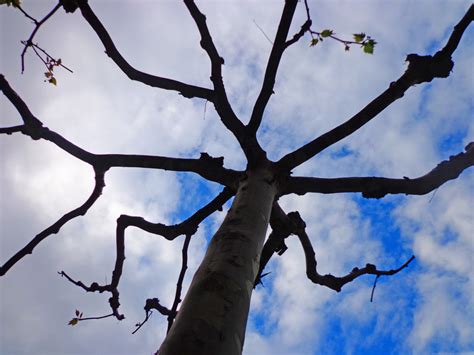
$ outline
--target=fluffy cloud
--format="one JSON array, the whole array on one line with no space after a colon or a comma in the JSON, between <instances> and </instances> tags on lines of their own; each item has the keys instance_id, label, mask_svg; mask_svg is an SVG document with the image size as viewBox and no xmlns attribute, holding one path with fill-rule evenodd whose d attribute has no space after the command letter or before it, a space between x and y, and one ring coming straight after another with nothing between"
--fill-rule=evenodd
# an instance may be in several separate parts
<instances>
[{"instance_id":1,"label":"fluffy cloud","mask_svg":"<svg viewBox=\"0 0 474 355\"><path fill-rule=\"evenodd\" d=\"M303 253L295 237L288 238L289 251L270 262L264 288L255 289L245 348L246 354L279 354L473 351L472 206L472 171L440 188L434 196L389 199L381 219L351 195L288 197L281 200L286 211L300 210L314 245L320 273L342 274L369 261L387 269L400 265L414 252L417 264L397 276L379 280L374 303L369 302L373 278L365 278L347 286L340 294L311 284L305 277ZM116 218L121 214L140 215L157 222L174 223L192 212L193 207L211 199L216 187L205 188L182 175L115 168L107 174L104 194L85 216L72 221L34 250L0 281L1 300L0 351L6 353L82 354L87 353L128 354L155 351L165 334L166 320L157 313L135 336L130 334L136 322L144 318L144 299L158 296L166 305L171 303L179 269L182 240L171 243L131 228L126 233L126 261L120 287L122 309L127 318L121 322L111 319L82 323L74 328L65 326L77 307L87 316L108 314L107 296L86 294L55 274L61 269L86 282L109 280L114 261ZM24 76L19 74L20 41L28 36L32 25L18 12L4 6L0 8L1 27L1 70L33 111L45 124L80 146L97 153L127 153L198 157L200 151L225 158L226 167L242 168L246 165L234 138L224 128L211 105L129 81L106 56L98 39L79 15L56 14L38 33L37 41L73 69L75 74L58 71L58 88L42 82L43 64L29 51ZM366 56L355 46L346 54L339 44L329 40L309 49L307 37L289 49L283 59L259 138L273 160L340 123L360 110L403 72L406 53L431 53L445 42L453 26L469 6L469 1L439 1L434 2L323 1L312 5L315 29L332 28L344 38L362 30L378 40L375 56ZM470 60L473 37L469 30L454 57L456 65L450 78L415 87L363 129L299 168L295 173L322 176L383 175L393 177L422 175L451 154L458 153L473 136L472 111L473 75ZM0 137L1 171L1 256L2 263L41 230L86 199L94 185L92 170L48 143L15 135ZM90 2L130 64L150 73L209 87L210 64L199 46L199 33L182 3L118 2L111 6ZM199 2L224 61L224 79L231 101L242 120L247 121L263 77L271 45L264 36L274 37L281 8L270 1L251 2ZM192 241L186 286L202 257L207 239L225 216L219 212L203 225ZM8 101L1 96L1 126L18 125L19 117ZM54 4L46 2L25 2L24 8L40 18ZM306 18L300 3L291 32L295 33Z\"/></svg>"}]
</instances>

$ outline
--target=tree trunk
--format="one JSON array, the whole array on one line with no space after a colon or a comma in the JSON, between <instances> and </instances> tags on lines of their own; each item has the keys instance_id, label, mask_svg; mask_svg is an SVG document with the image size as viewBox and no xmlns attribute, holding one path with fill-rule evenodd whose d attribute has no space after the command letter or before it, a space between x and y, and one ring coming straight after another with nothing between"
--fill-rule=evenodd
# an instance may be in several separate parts
<instances>
[{"instance_id":1,"label":"tree trunk","mask_svg":"<svg viewBox=\"0 0 474 355\"><path fill-rule=\"evenodd\" d=\"M195 355L199 354L214 355L237 355L242 353L246 326L253 287L259 267L259 260L276 192L276 185L272 179L272 175L267 169L248 172L247 178L240 183L235 199L221 226L213 237L202 262L194 276L174 323L158 352L161 355Z\"/></svg>"}]
</instances>

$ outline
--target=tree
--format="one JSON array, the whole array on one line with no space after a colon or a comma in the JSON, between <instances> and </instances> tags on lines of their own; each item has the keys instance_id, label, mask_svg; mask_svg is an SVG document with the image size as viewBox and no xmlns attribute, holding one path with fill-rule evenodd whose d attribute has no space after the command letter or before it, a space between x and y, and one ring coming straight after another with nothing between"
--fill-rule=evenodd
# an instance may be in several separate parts
<instances>
[{"instance_id":1,"label":"tree","mask_svg":"<svg viewBox=\"0 0 474 355\"><path fill-rule=\"evenodd\" d=\"M171 158L153 155L109 154L93 154L59 135L52 127L46 128L3 76L0 85L3 93L21 115L24 124L2 128L1 134L15 134L22 133L36 140L46 139L76 158L92 166L95 174L95 188L87 201L61 218L3 264L0 274L5 275L15 263L33 250L39 242L57 232L67 222L87 212L99 198L103 190L105 174L113 167L131 167L193 172L205 179L223 185L225 189L182 223L168 226L138 217L123 215L117 220L116 242L117 256L111 282L82 283L61 270L60 275L89 292L109 292L113 318L124 319L119 307L119 292L118 285L124 266L125 235L128 227L136 227L172 240L181 235L186 235L183 251L183 265L177 289L181 289L183 272L186 268L187 247L199 224L235 195L233 205L222 225L214 236L203 262L196 273L174 324L162 348L172 353L183 353L173 348L183 346L186 350L195 352L201 346L204 353L239 353L242 347L251 292L255 283L261 281L263 266L275 252L282 254L286 249L285 240L291 234L297 235L306 256L306 273L312 282L339 291L347 283L364 274L379 276L394 273L407 266L413 259L409 258L392 270L384 271L371 264L353 270L343 277L317 273L314 252L306 232L306 224L297 212L288 213L279 206L278 199L290 194L357 192L368 198L381 198L388 194L425 194L434 190L449 180L457 178L461 172L473 164L473 144L468 144L465 150L445 160L421 177L392 179L368 177L324 178L291 176L291 171L357 130L402 96L412 86L449 76L453 65L451 57L458 45L462 35L472 19L472 6L455 29L447 42L428 56L407 55L408 67L400 78L390 83L389 87L351 118L299 148L295 147L276 159L267 159L267 152L257 138L257 133L264 119L263 115L275 88L275 80L281 57L303 41L303 35L312 29L310 13L293 35L289 28L298 2L286 1L279 23L257 100L249 114L249 123L244 125L230 102L222 78L223 63L203 14L192 1L184 1L198 29L202 46L211 61L211 87L192 85L139 72L124 59L113 43L105 28L85 1L79 1L79 10L105 46L107 54L128 77L150 86L178 92L186 98L206 100L215 110L224 125L233 135L245 157L247 166L241 170L225 168L223 159L203 153L197 158ZM155 309L167 316L172 324L180 297L178 292L172 307L164 308L154 297L146 301L146 312ZM53 85L64 82L56 79L55 71L65 64L52 57L46 60L47 70L44 77ZM322 30L312 39L323 39L332 35L331 30ZM364 43L365 52L373 52L373 42ZM41 47L31 47L32 41L25 43L25 49L41 51ZM263 247L266 229L270 222L272 230ZM74 2L64 2L67 11L75 10ZM76 313L73 324L84 319L80 311ZM366 39L357 34L353 40L361 42ZM216 329L218 323L223 326Z\"/></svg>"}]
</instances>

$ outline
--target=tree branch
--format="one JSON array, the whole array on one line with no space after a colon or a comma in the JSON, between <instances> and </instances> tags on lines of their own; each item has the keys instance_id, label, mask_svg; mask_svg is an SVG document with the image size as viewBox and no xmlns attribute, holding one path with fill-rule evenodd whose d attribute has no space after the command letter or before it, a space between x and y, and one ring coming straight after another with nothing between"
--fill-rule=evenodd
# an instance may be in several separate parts
<instances>
[{"instance_id":1,"label":"tree branch","mask_svg":"<svg viewBox=\"0 0 474 355\"><path fill-rule=\"evenodd\" d=\"M248 126L251 135L255 135L261 123L266 106L273 92L276 76L280 61L284 51L287 47L286 39L288 35L289 30L297 4L297 0L290 0L286 1L272 48L267 65L261 90L254 106L250 121L249 121Z\"/></svg>"},{"instance_id":2,"label":"tree branch","mask_svg":"<svg viewBox=\"0 0 474 355\"><path fill-rule=\"evenodd\" d=\"M443 161L428 173L420 177L412 179L405 177L402 179L397 179L378 177L356 177L334 178L298 177L289 177L281 195L292 193L302 195L308 192L330 194L328 193L361 192L364 197L369 198L381 198L388 194L395 194L420 195L427 194L450 180L456 179L464 170L474 165L474 142L470 142L465 148L465 152L452 156L447 160Z\"/></svg>"},{"instance_id":3,"label":"tree branch","mask_svg":"<svg viewBox=\"0 0 474 355\"><path fill-rule=\"evenodd\" d=\"M214 93L212 90L183 83L178 81L151 75L137 70L126 61L117 49L106 29L89 6L87 1L79 0L78 2L82 15L96 33L105 47L106 53L127 76L132 80L138 81L150 86L167 90L177 91L182 95L187 98L195 97L205 99L210 101L214 101Z\"/></svg>"},{"instance_id":4,"label":"tree branch","mask_svg":"<svg viewBox=\"0 0 474 355\"><path fill-rule=\"evenodd\" d=\"M89 209L101 195L104 187L105 187L104 176L104 172L102 171L95 170L95 186L89 198L79 207L63 215L60 219L37 235L25 246L0 267L0 276L5 275L11 267L15 265L19 261L28 254L32 254L34 248L41 242L52 234L57 234L64 224L77 217L86 214Z\"/></svg>"},{"instance_id":5,"label":"tree branch","mask_svg":"<svg viewBox=\"0 0 474 355\"><path fill-rule=\"evenodd\" d=\"M264 269L274 253L278 253L281 256L287 249L285 242L286 238L293 233L294 228L295 228L277 202L275 202L273 206L270 218L270 225L272 230L263 247L260 258L259 269L254 285L254 289L258 284L262 284L262 277L267 274L263 274Z\"/></svg>"},{"instance_id":6,"label":"tree branch","mask_svg":"<svg viewBox=\"0 0 474 355\"><path fill-rule=\"evenodd\" d=\"M185 237L182 250L182 265L178 279L176 289L175 296L172 307L167 319L168 320L168 324L167 333L170 330L176 316L179 303L182 301L181 298L182 286L187 268L188 254L188 249L189 245L192 235L188 233Z\"/></svg>"},{"instance_id":7,"label":"tree branch","mask_svg":"<svg viewBox=\"0 0 474 355\"><path fill-rule=\"evenodd\" d=\"M0 128L0 133L11 134L19 131L35 140L44 139L49 141L76 158L95 167L99 168L105 171L113 167L127 167L159 169L172 171L193 172L198 174L207 180L216 182L229 187L235 188L242 173L233 170L224 168L223 163L224 161L222 157L214 158L202 152L199 159L187 159L156 156L140 155L108 154L95 154L87 151L74 144L57 133L44 126L42 122L32 114L27 105L11 87L3 75L0 74L0 89L17 110L22 118L24 125L5 128Z\"/></svg>"},{"instance_id":8,"label":"tree branch","mask_svg":"<svg viewBox=\"0 0 474 355\"><path fill-rule=\"evenodd\" d=\"M0 134L5 134L10 135L14 133L20 132L21 133L24 128L24 125L16 125L18 126L4 127L0 128Z\"/></svg>"},{"instance_id":9,"label":"tree branch","mask_svg":"<svg viewBox=\"0 0 474 355\"><path fill-rule=\"evenodd\" d=\"M125 257L125 229L129 226L135 226L151 233L161 235L168 240L173 240L178 236L183 234L191 236L197 231L198 226L204 219L217 210L234 194L226 187L217 197L186 220L177 225L172 226L168 226L161 224L153 224L140 217L133 217L122 215L117 219L116 236L116 259L114 268L112 272L112 279L110 284L102 286L95 281L88 287L81 281L75 281L63 271L59 272L61 276L65 277L72 283L88 292L109 292L113 295L109 299L109 303L116 318L120 320L125 318L124 315L119 313L118 308L120 307L118 285L122 274ZM178 286L176 294L179 300L175 299L176 307L179 303L180 288L186 267L187 257L187 247L190 242L185 240L185 249L183 246L183 265L178 282ZM148 305L159 303L158 299L147 300L145 308L147 315L149 310ZM159 308L153 306L163 314L162 310L167 310L167 307ZM170 317L176 309L173 309L166 314Z\"/></svg>"},{"instance_id":10,"label":"tree branch","mask_svg":"<svg viewBox=\"0 0 474 355\"><path fill-rule=\"evenodd\" d=\"M234 191L228 188L224 188L224 190L209 203L200 209L187 219L178 224L169 226L159 223L152 223L140 217L124 215L120 216L117 221L117 230L123 231L130 226L136 227L150 233L160 235L170 241L181 235L193 235L197 230L200 223L206 218L217 210L221 210L224 203L234 195Z\"/></svg>"},{"instance_id":11,"label":"tree branch","mask_svg":"<svg viewBox=\"0 0 474 355\"><path fill-rule=\"evenodd\" d=\"M171 310L170 310L166 307L162 306L158 298L155 298L151 299L147 299L146 302L144 309L146 314L145 319L141 322L136 324L136 329L131 333L134 334L148 321L152 314L152 309L156 309L161 314L166 316L170 316L171 314Z\"/></svg>"},{"instance_id":12,"label":"tree branch","mask_svg":"<svg viewBox=\"0 0 474 355\"><path fill-rule=\"evenodd\" d=\"M306 263L306 272L307 276L313 283L325 286L338 292L340 292L343 286L348 283L363 275L376 275L377 277L394 275L408 266L415 258L414 256L397 269L385 270L379 270L375 265L369 264L362 268L355 268L348 274L342 277L337 277L330 274L324 275L320 275L317 271L317 262L315 257L315 253L310 240L305 230L306 224L303 220L298 212L290 212L287 216L284 213L280 215L282 222L292 229L292 234L297 235L304 251Z\"/></svg>"},{"instance_id":13,"label":"tree branch","mask_svg":"<svg viewBox=\"0 0 474 355\"><path fill-rule=\"evenodd\" d=\"M105 292L109 292L113 295L109 299L109 304L112 310L112 315L116 317L119 321L125 319L125 316L118 311L119 305L120 307L119 298L118 284L120 277L120 275L114 279L115 270L114 270L112 282L110 284L101 286L97 282L93 282L90 286L86 286L82 281L77 281L71 278L68 274L63 271L57 272L61 277L65 277L68 281L79 287L83 289L87 292L97 292L101 293ZM121 269L120 272L121 275Z\"/></svg>"},{"instance_id":14,"label":"tree branch","mask_svg":"<svg viewBox=\"0 0 474 355\"><path fill-rule=\"evenodd\" d=\"M95 160L98 164L106 168L117 167L124 167L145 168L167 170L172 171L193 172L198 174L207 180L219 183L225 186L236 188L238 181L243 173L230 169L223 168L224 157L220 157L216 158L212 157L206 153L201 153L200 158L198 159L174 158L158 156L112 154L96 155Z\"/></svg>"},{"instance_id":15,"label":"tree branch","mask_svg":"<svg viewBox=\"0 0 474 355\"><path fill-rule=\"evenodd\" d=\"M471 5L466 13L459 23L455 25L452 33L446 45L441 51L443 55L450 56L453 54L460 42L462 36L467 28L474 19L474 4Z\"/></svg>"},{"instance_id":16,"label":"tree branch","mask_svg":"<svg viewBox=\"0 0 474 355\"><path fill-rule=\"evenodd\" d=\"M366 264L366 266L362 268L355 267L350 273L342 277L337 277L330 274L324 275L320 275L317 271L317 263L314 250L304 228L302 228L296 232L304 251L306 262L306 272L307 276L313 283L325 286L338 292L340 292L343 286L361 276L369 274L379 277L383 275L387 276L394 275L408 266L416 257L412 256L403 265L396 269L386 270L378 270L376 266L372 264Z\"/></svg>"},{"instance_id":17,"label":"tree branch","mask_svg":"<svg viewBox=\"0 0 474 355\"><path fill-rule=\"evenodd\" d=\"M61 7L61 3L59 2L44 18L39 21L33 18L29 15L19 6L18 7L21 12L27 17L33 21L35 25L35 27L30 36L24 43L24 47L22 52L21 55L21 73L23 73L25 68L24 62L24 58L27 50L29 46L30 47L33 46L33 40L40 27Z\"/></svg>"},{"instance_id":18,"label":"tree branch","mask_svg":"<svg viewBox=\"0 0 474 355\"><path fill-rule=\"evenodd\" d=\"M434 56L421 56L414 54L407 55L408 67L404 74L396 81L391 83L388 89L376 98L358 113L342 124L327 132L296 150L282 157L277 163L278 170L283 171L289 171L310 159L323 150L353 133L374 118L392 103L403 96L406 91L413 85L431 81L435 78L444 78L448 77L454 65L451 59L451 55L458 45L462 35L472 20L474 11L472 4L468 11L461 21L457 24L446 46L442 50L437 52Z\"/></svg>"},{"instance_id":19,"label":"tree branch","mask_svg":"<svg viewBox=\"0 0 474 355\"><path fill-rule=\"evenodd\" d=\"M211 63L211 80L213 84L215 93L215 97L213 101L216 111L220 117L225 127L235 136L239 143L250 164L254 164L267 155L257 142L256 137L248 134L244 126L234 112L229 102L223 81L222 74L222 67L224 60L219 54L216 48L206 23L206 18L196 5L193 0L183 0L198 28L201 38L200 45L207 54Z\"/></svg>"}]
</instances>

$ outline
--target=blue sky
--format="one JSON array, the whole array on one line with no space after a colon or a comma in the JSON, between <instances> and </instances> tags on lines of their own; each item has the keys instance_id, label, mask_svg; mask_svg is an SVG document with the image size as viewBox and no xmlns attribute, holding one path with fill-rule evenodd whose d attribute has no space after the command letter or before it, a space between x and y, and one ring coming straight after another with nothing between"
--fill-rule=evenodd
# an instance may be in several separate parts
<instances>
[{"instance_id":1,"label":"blue sky","mask_svg":"<svg viewBox=\"0 0 474 355\"><path fill-rule=\"evenodd\" d=\"M425 196L389 196L381 200L367 200L354 194L287 196L280 201L286 212L298 210L306 221L321 273L345 274L354 267L374 263L381 268L393 268L402 264L413 254L417 257L411 266L394 277L379 278L373 303L369 302L373 277L364 277L346 286L340 294L314 285L305 277L303 253L295 237L288 238L288 250L282 257L275 256L266 269L271 272L253 294L244 354L402 354L474 352L473 256L474 182L472 168L458 179ZM180 261L182 238L173 244L135 229L127 230L125 271L120 285L122 309L127 319L84 322L75 327L66 326L78 308L87 316L109 314L107 296L86 294L56 276L61 269L86 283L109 280L115 257L114 241L115 221L120 214L140 215L154 222L176 223L221 192L221 187L182 173L118 169L108 172L104 194L86 216L73 221L41 245L0 280L0 352L7 354L117 354L150 353L158 348L166 332L166 319L156 314L137 334L131 335L136 322L142 320L145 298L157 297L168 305L172 302ZM38 33L37 41L74 70L74 74L57 72L58 87L43 82L43 68L32 52L26 55L26 73L20 74L21 41L27 38L33 26L17 11L0 6L0 70L37 116L49 127L79 145L96 153L125 153L196 157L202 152L225 157L225 167L241 170L246 164L235 140L223 127L211 105L194 100L129 81L104 54L100 42L79 14L58 13ZM372 35L378 42L373 56L365 55L355 46L347 54L339 44L330 40L311 48L306 37L285 53L259 138L273 160L350 118L403 73L407 53L432 54L446 42L451 30L469 7L470 1L323 1L310 2L315 29L331 28L343 38L360 31ZM474 30L469 28L454 56L455 66L450 78L414 87L362 129L295 170L294 174L325 177L356 176L416 177L424 174L450 155L459 153L474 136L473 113L474 74L472 68ZM93 185L91 169L48 144L15 135L0 137L1 234L0 263L4 261L41 230L86 199ZM181 2L121 1L106 4L89 1L127 60L140 70L209 88L209 61L199 46L199 36L192 20ZM228 1L199 1L220 54L225 58L224 80L232 105L245 122L256 99L271 46L255 23L271 38L275 35L282 1ZM205 221L191 243L187 286L204 253L206 244L225 216L221 211ZM18 124L20 119L7 100L1 96L1 127ZM24 1L24 8L39 18L55 5L53 0ZM302 2L297 10L291 33L296 32L306 18Z\"/></svg>"}]
</instances>

